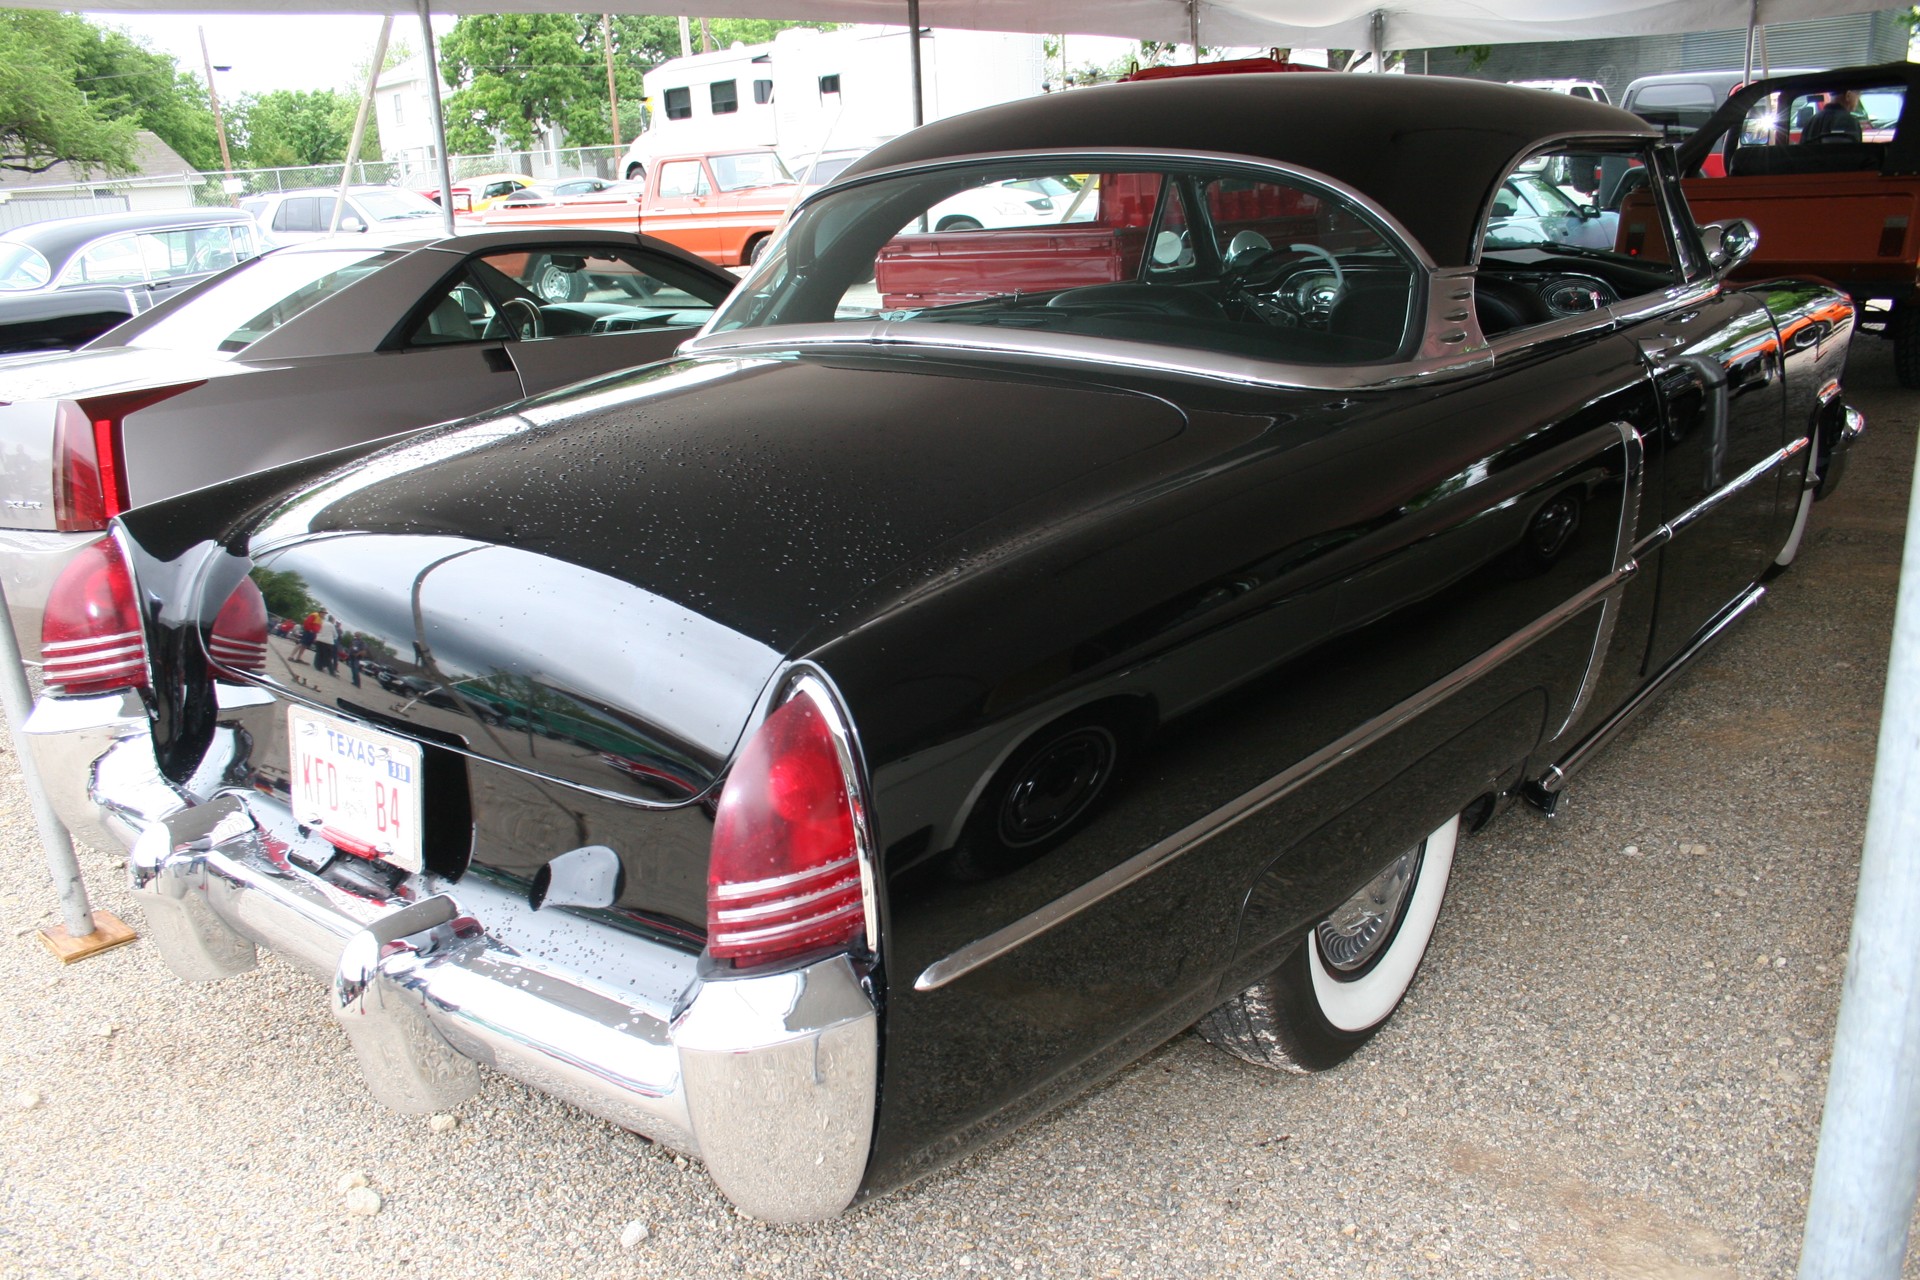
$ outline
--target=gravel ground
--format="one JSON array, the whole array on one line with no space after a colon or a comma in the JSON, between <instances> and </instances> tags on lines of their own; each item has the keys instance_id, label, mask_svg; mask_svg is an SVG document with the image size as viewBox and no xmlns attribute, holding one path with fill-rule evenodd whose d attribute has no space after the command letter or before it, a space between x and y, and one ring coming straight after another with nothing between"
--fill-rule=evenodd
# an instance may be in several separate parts
<instances>
[{"instance_id":1,"label":"gravel ground","mask_svg":"<svg viewBox=\"0 0 1920 1280\"><path fill-rule=\"evenodd\" d=\"M0 1276L572 1277L577 1276L1214 1276L1233 1269L1275 1276L1713 1278L1790 1276L1797 1255L1862 836L1920 399L1897 388L1885 344L1863 340L1849 384L1871 427L1840 494L1817 509L1799 564L1738 630L1578 781L1559 820L1517 809L1463 848L1428 967L1404 1011L1359 1060L1314 1079L1267 1074L1183 1036L1073 1103L949 1170L816 1229L765 1227L732 1214L699 1168L498 1076L448 1122L395 1116L369 1101L316 983L268 957L257 972L207 987L177 983L143 942L62 970L31 933L57 918L17 776L0 769ZM114 858L82 851L97 901L138 925Z\"/></svg>"}]
</instances>

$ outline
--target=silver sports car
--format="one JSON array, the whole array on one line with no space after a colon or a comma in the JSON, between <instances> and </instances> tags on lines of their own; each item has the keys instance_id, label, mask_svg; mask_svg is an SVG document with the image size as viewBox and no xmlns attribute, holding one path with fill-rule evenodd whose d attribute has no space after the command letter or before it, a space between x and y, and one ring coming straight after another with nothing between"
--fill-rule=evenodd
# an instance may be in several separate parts
<instances>
[{"instance_id":1,"label":"silver sports car","mask_svg":"<svg viewBox=\"0 0 1920 1280\"><path fill-rule=\"evenodd\" d=\"M23 653L38 658L42 607L54 575L122 509L271 466L464 416L590 377L661 358L706 320L736 282L734 276L668 244L637 234L599 231L518 229L386 244L329 240L294 246L250 260L65 354L0 360L0 568Z\"/></svg>"}]
</instances>

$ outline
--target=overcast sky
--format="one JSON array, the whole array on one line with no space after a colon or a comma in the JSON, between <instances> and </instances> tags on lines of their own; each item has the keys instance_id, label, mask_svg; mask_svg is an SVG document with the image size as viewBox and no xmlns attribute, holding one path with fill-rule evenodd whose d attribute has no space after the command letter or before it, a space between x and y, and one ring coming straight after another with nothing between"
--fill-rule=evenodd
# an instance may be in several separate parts
<instances>
[{"instance_id":1,"label":"overcast sky","mask_svg":"<svg viewBox=\"0 0 1920 1280\"><path fill-rule=\"evenodd\" d=\"M303 90L327 88L361 90L355 70L370 59L381 19L374 15L334 15L330 16L138 14L114 12L88 14L93 22L126 30L158 51L173 55L184 69L204 76L198 31L204 27L212 64L232 69L215 73L217 87L224 100L280 88ZM1128 54L1134 42L1111 37L1069 36L1067 42L1068 57L1075 67L1089 62L1103 64ZM396 18L393 39L417 51L421 44L418 19L410 14ZM442 36L455 20L450 16L435 16L435 31Z\"/></svg>"},{"instance_id":2,"label":"overcast sky","mask_svg":"<svg viewBox=\"0 0 1920 1280\"><path fill-rule=\"evenodd\" d=\"M182 68L204 76L198 32L203 26L212 63L232 69L215 72L216 86L224 99L276 89L364 88L355 82L356 69L370 60L381 21L377 15L337 15L329 16L133 14L119 12L88 14L96 24L126 30L157 51L174 56ZM417 51L421 44L418 19L410 14L396 18L392 39ZM455 21L451 16L434 18L436 31L442 33Z\"/></svg>"}]
</instances>

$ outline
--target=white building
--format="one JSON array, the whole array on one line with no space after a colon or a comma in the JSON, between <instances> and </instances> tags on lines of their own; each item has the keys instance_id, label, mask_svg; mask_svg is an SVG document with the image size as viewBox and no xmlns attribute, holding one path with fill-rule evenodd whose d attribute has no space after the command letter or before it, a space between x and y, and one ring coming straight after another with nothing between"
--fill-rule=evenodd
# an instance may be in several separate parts
<instances>
[{"instance_id":1,"label":"white building","mask_svg":"<svg viewBox=\"0 0 1920 1280\"><path fill-rule=\"evenodd\" d=\"M426 175L437 165L439 140L434 128L427 68L423 56L416 55L398 63L381 74L376 84L375 106L382 158L396 163L403 174ZM450 91L442 82L440 89L443 100Z\"/></svg>"}]
</instances>

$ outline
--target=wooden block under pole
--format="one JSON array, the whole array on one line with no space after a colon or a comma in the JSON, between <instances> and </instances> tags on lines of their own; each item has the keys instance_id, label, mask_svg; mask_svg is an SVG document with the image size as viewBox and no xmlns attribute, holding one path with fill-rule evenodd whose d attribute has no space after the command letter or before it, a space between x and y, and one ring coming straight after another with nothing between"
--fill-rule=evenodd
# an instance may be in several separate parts
<instances>
[{"instance_id":1,"label":"wooden block under pole","mask_svg":"<svg viewBox=\"0 0 1920 1280\"><path fill-rule=\"evenodd\" d=\"M77 937L69 934L64 924L38 930L38 936L49 951L65 965L136 940L138 935L133 929L106 910L95 909L91 912L95 927L92 933Z\"/></svg>"}]
</instances>

